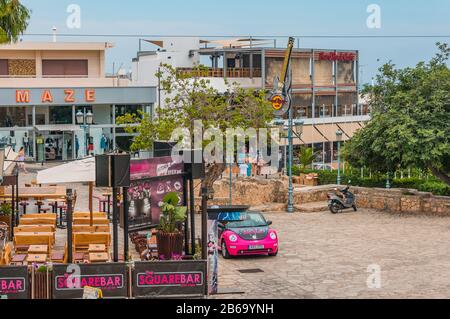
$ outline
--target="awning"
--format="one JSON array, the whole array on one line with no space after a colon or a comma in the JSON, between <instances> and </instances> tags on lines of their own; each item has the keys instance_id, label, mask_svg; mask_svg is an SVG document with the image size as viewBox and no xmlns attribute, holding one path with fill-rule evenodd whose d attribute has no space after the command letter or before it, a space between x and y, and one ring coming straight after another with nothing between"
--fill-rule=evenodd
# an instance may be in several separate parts
<instances>
[{"instance_id":1,"label":"awning","mask_svg":"<svg viewBox=\"0 0 450 319\"><path fill-rule=\"evenodd\" d=\"M68 124L58 124L56 125L39 125L35 126L35 130L43 132L44 131L56 131L71 132L80 131L82 130L80 126L76 125Z\"/></svg>"},{"instance_id":2,"label":"awning","mask_svg":"<svg viewBox=\"0 0 450 319\"><path fill-rule=\"evenodd\" d=\"M319 131L312 125L307 125L303 127L303 132L301 136L303 142L306 144L320 143L327 142L327 139L319 133Z\"/></svg>"},{"instance_id":3,"label":"awning","mask_svg":"<svg viewBox=\"0 0 450 319\"><path fill-rule=\"evenodd\" d=\"M357 131L362 128L358 122L352 122L350 123L338 123L338 125L344 132L343 140L347 140L353 136L355 133Z\"/></svg>"}]
</instances>

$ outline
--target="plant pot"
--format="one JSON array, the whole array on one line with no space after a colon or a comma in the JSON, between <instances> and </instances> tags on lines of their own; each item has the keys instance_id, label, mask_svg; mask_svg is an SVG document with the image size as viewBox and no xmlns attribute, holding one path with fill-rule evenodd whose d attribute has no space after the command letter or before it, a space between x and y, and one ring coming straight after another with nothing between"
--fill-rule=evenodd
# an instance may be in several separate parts
<instances>
[{"instance_id":1,"label":"plant pot","mask_svg":"<svg viewBox=\"0 0 450 319\"><path fill-rule=\"evenodd\" d=\"M157 232L157 238L158 254L161 259L171 260L174 255L182 256L183 252L183 247L184 235L180 232L175 233L171 233Z\"/></svg>"}]
</instances>

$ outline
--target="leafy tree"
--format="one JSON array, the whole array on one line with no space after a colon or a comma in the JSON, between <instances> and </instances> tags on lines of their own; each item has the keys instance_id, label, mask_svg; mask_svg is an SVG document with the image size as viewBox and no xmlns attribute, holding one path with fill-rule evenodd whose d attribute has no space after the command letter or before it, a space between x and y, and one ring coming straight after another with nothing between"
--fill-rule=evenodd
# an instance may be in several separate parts
<instances>
[{"instance_id":1,"label":"leafy tree","mask_svg":"<svg viewBox=\"0 0 450 319\"><path fill-rule=\"evenodd\" d=\"M354 166L365 166L375 171L392 172L398 168L414 167L429 170L439 179L450 185L450 93L450 71L447 65L450 53L450 49L447 44L438 43L439 53L427 63L422 61L413 68L398 69L390 62L381 67L377 76L375 85L365 87L362 93L369 98L369 104L372 109L372 118L365 128L356 133L354 137L345 146L344 153L348 161Z\"/></svg>"},{"instance_id":2,"label":"leafy tree","mask_svg":"<svg viewBox=\"0 0 450 319\"><path fill-rule=\"evenodd\" d=\"M190 72L179 72L169 64L163 64L156 75L160 80L162 89L165 93L164 107L159 106L153 119L147 114L141 113L137 116L128 113L117 120L119 124L139 123L135 125L127 125L126 131L130 133L137 133L131 146L132 151L151 149L155 140L169 140L174 130L178 128L187 128L193 136L192 123L197 120L202 121L204 130L211 128L217 129L225 135L227 129L234 128L241 128L245 130L249 128L266 128L273 118L273 112L270 104L267 100L265 92L245 89L234 83L232 84L226 82L226 92L219 92L216 88L212 87L209 80L205 78L205 67L200 66L196 67ZM208 165L203 185L211 189L214 183L221 175L226 167L226 155L224 150L224 157L222 161ZM204 139L203 147L210 141Z\"/></svg>"},{"instance_id":3,"label":"leafy tree","mask_svg":"<svg viewBox=\"0 0 450 319\"><path fill-rule=\"evenodd\" d=\"M21 34L26 30L30 16L30 12L25 6L21 4L19 0L0 0L0 44L5 43L16 42Z\"/></svg>"},{"instance_id":4,"label":"leafy tree","mask_svg":"<svg viewBox=\"0 0 450 319\"><path fill-rule=\"evenodd\" d=\"M314 152L312 148L305 147L301 147L299 155L299 160L301 168L304 169L308 167L309 166L311 166L314 161L317 154L315 153Z\"/></svg>"}]
</instances>

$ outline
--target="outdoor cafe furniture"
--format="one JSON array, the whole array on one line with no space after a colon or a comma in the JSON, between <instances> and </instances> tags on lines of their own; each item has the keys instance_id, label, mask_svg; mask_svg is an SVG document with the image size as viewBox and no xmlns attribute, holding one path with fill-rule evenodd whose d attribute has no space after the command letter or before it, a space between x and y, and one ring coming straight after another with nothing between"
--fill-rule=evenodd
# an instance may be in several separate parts
<instances>
[{"instance_id":1,"label":"outdoor cafe furniture","mask_svg":"<svg viewBox=\"0 0 450 319\"><path fill-rule=\"evenodd\" d=\"M73 221L73 225L90 225L91 223L91 219L89 218L74 218ZM93 221L93 225L109 225L110 221L108 219L104 218L94 218Z\"/></svg>"},{"instance_id":2,"label":"outdoor cafe furniture","mask_svg":"<svg viewBox=\"0 0 450 319\"><path fill-rule=\"evenodd\" d=\"M73 214L73 218L90 218L91 214L90 212L74 212ZM107 217L107 215L105 213L101 212L93 212L92 214L94 218L102 218L106 219Z\"/></svg>"},{"instance_id":3,"label":"outdoor cafe furniture","mask_svg":"<svg viewBox=\"0 0 450 319\"><path fill-rule=\"evenodd\" d=\"M64 263L64 256L65 258L64 252L57 251L53 251L51 254L50 259L53 263Z\"/></svg>"},{"instance_id":4,"label":"outdoor cafe furniture","mask_svg":"<svg viewBox=\"0 0 450 319\"><path fill-rule=\"evenodd\" d=\"M41 207L46 204L45 203L39 200L33 205L37 206L37 210L39 214L42 213L46 213L50 211L51 209L47 207Z\"/></svg>"},{"instance_id":5,"label":"outdoor cafe furniture","mask_svg":"<svg viewBox=\"0 0 450 319\"><path fill-rule=\"evenodd\" d=\"M26 265L27 261L27 255L25 254L15 254L12 259L10 263L11 266L19 266Z\"/></svg>"},{"instance_id":6,"label":"outdoor cafe furniture","mask_svg":"<svg viewBox=\"0 0 450 319\"><path fill-rule=\"evenodd\" d=\"M54 233L50 232L41 232L37 233L16 233L14 236L14 244L16 248L16 251L19 246L25 247L23 246L28 246L28 248L32 245L48 245L50 252L52 246L54 242Z\"/></svg>"},{"instance_id":7,"label":"outdoor cafe furniture","mask_svg":"<svg viewBox=\"0 0 450 319\"><path fill-rule=\"evenodd\" d=\"M86 225L73 225L72 232L75 233L84 233L82 232L89 233L95 233L97 232L110 233L110 225L96 225L92 226Z\"/></svg>"},{"instance_id":8,"label":"outdoor cafe furniture","mask_svg":"<svg viewBox=\"0 0 450 319\"><path fill-rule=\"evenodd\" d=\"M104 252L100 253L89 253L89 262L92 263L100 263L109 261L109 254Z\"/></svg>"},{"instance_id":9,"label":"outdoor cafe furniture","mask_svg":"<svg viewBox=\"0 0 450 319\"><path fill-rule=\"evenodd\" d=\"M41 264L46 263L47 259L47 254L28 254L27 259L26 259L29 264L34 263L39 263Z\"/></svg>"},{"instance_id":10,"label":"outdoor cafe furniture","mask_svg":"<svg viewBox=\"0 0 450 319\"><path fill-rule=\"evenodd\" d=\"M31 254L47 254L49 252L48 247L47 245L30 245L29 250L28 248L28 253Z\"/></svg>"},{"instance_id":11,"label":"outdoor cafe furniture","mask_svg":"<svg viewBox=\"0 0 450 319\"><path fill-rule=\"evenodd\" d=\"M81 252L86 253L89 249L89 245L94 244L102 244L106 246L109 252L109 248L111 241L111 237L110 233L74 233L72 243L73 241L73 250L76 252Z\"/></svg>"},{"instance_id":12,"label":"outdoor cafe furniture","mask_svg":"<svg viewBox=\"0 0 450 319\"><path fill-rule=\"evenodd\" d=\"M21 201L19 204L22 208L24 216L25 214L26 216L27 208L30 204L30 203L26 201Z\"/></svg>"},{"instance_id":13,"label":"outdoor cafe furniture","mask_svg":"<svg viewBox=\"0 0 450 319\"><path fill-rule=\"evenodd\" d=\"M102 244L90 244L88 248L88 252L91 253L97 253L106 252L107 250L106 245Z\"/></svg>"},{"instance_id":14,"label":"outdoor cafe furniture","mask_svg":"<svg viewBox=\"0 0 450 319\"><path fill-rule=\"evenodd\" d=\"M25 232L55 232L55 227L51 225L21 225L14 228L14 233L20 232L18 233Z\"/></svg>"}]
</instances>

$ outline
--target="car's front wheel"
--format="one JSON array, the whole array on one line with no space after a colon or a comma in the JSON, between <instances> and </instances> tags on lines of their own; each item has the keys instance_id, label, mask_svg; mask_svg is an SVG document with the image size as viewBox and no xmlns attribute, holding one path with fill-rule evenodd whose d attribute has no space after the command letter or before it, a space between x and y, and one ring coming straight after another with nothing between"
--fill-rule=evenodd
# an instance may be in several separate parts
<instances>
[{"instance_id":1,"label":"car's front wheel","mask_svg":"<svg viewBox=\"0 0 450 319\"><path fill-rule=\"evenodd\" d=\"M228 251L226 245L225 241L222 241L221 249L222 257L225 259L230 259L231 257L231 256Z\"/></svg>"}]
</instances>

